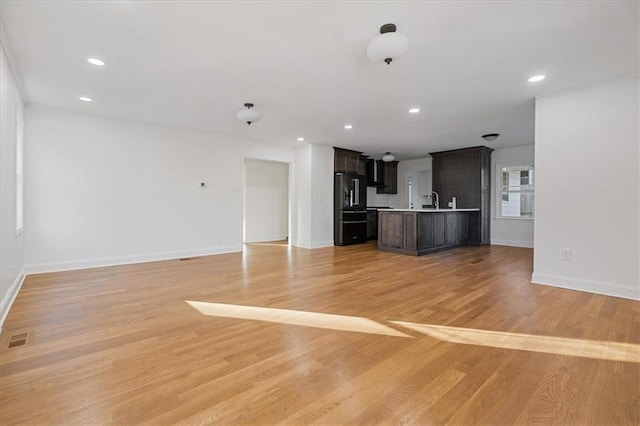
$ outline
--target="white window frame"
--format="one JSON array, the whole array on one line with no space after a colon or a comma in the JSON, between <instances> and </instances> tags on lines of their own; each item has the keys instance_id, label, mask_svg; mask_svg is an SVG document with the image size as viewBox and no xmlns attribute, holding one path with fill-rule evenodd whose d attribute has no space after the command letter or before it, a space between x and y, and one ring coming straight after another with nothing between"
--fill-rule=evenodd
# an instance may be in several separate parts
<instances>
[{"instance_id":1,"label":"white window frame","mask_svg":"<svg viewBox=\"0 0 640 426\"><path fill-rule=\"evenodd\" d=\"M494 202L495 212L494 219L500 220L533 221L535 218L535 206L532 217L528 217L502 216L502 168L530 167L533 168L535 177L535 165L531 162L515 162L513 163L508 163L496 164L495 169L495 183L494 187L495 195L495 204ZM535 205L535 179L534 181L534 207Z\"/></svg>"},{"instance_id":2,"label":"white window frame","mask_svg":"<svg viewBox=\"0 0 640 426\"><path fill-rule=\"evenodd\" d=\"M15 236L18 237L24 231L24 121L20 104L16 101L15 108L16 119L15 122L16 127L15 130L16 134L15 145L16 152L15 161L16 170L15 179Z\"/></svg>"}]
</instances>

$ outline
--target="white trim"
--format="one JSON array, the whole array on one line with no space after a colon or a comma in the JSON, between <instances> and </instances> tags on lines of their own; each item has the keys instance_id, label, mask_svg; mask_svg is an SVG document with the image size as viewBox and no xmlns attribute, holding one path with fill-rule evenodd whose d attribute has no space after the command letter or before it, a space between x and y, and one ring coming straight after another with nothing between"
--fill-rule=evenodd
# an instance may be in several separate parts
<instances>
[{"instance_id":1,"label":"white trim","mask_svg":"<svg viewBox=\"0 0 640 426\"><path fill-rule=\"evenodd\" d=\"M303 242L299 241L294 244L293 245L300 248L310 249L314 249L330 247L334 246L334 241L332 240L326 240L328 241L312 242L314 243L308 242Z\"/></svg>"},{"instance_id":2,"label":"white trim","mask_svg":"<svg viewBox=\"0 0 640 426\"><path fill-rule=\"evenodd\" d=\"M258 240L246 241L245 244L258 243L281 241L287 240L287 236L285 235L274 235L272 236L271 236L259 239Z\"/></svg>"},{"instance_id":3,"label":"white trim","mask_svg":"<svg viewBox=\"0 0 640 426\"><path fill-rule=\"evenodd\" d=\"M334 241L332 240L328 240L326 241L322 241L311 243L311 248L314 249L321 248L330 247L334 246Z\"/></svg>"},{"instance_id":4,"label":"white trim","mask_svg":"<svg viewBox=\"0 0 640 426\"><path fill-rule=\"evenodd\" d=\"M535 171L535 165L533 161L529 162L525 161L507 161L505 162L495 163L494 178L494 185L493 190L495 194L494 201L494 208L492 220L526 220L535 221L535 198L534 200L534 217L502 216L502 209L501 211L502 203L502 168L525 167L532 167ZM522 191L525 192L533 192L535 197L535 182L533 191Z\"/></svg>"},{"instance_id":5,"label":"white trim","mask_svg":"<svg viewBox=\"0 0 640 426\"><path fill-rule=\"evenodd\" d=\"M537 273L533 273L531 280L533 284L539 284L569 289L574 290L611 296L635 300L640 300L640 288L619 284L564 276L551 274Z\"/></svg>"},{"instance_id":6,"label":"white trim","mask_svg":"<svg viewBox=\"0 0 640 426\"><path fill-rule=\"evenodd\" d=\"M8 63L13 75L18 91L22 98L22 103L27 103L28 99L27 93L20 74L18 71L13 51L9 43L4 27L0 19L0 44L4 51Z\"/></svg>"},{"instance_id":7,"label":"white trim","mask_svg":"<svg viewBox=\"0 0 640 426\"><path fill-rule=\"evenodd\" d=\"M525 240L499 240L491 239L491 245L495 245L515 247L532 248L534 247L534 243L533 241Z\"/></svg>"},{"instance_id":8,"label":"white trim","mask_svg":"<svg viewBox=\"0 0 640 426\"><path fill-rule=\"evenodd\" d=\"M10 309L14 302L24 282L26 275L26 269L23 267L8 290L3 299L0 303L0 333L5 320L8 314Z\"/></svg>"},{"instance_id":9,"label":"white trim","mask_svg":"<svg viewBox=\"0 0 640 426\"><path fill-rule=\"evenodd\" d=\"M532 217L510 217L506 216L504 217L492 217L492 220L497 221L533 221L536 219Z\"/></svg>"},{"instance_id":10,"label":"white trim","mask_svg":"<svg viewBox=\"0 0 640 426\"><path fill-rule=\"evenodd\" d=\"M27 265L26 270L28 274L36 274L50 272L64 271L100 267L124 265L177 259L186 257L203 256L231 253L237 253L242 251L242 245L237 246L221 247L201 249L165 252L143 255L123 256L80 260L76 261L66 261Z\"/></svg>"}]
</instances>

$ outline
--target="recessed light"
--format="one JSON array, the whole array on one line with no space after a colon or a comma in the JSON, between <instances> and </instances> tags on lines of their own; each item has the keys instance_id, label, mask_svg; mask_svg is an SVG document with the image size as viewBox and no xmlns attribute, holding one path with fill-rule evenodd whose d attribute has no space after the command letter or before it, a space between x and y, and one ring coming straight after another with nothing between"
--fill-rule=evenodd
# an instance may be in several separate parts
<instances>
[{"instance_id":1,"label":"recessed light","mask_svg":"<svg viewBox=\"0 0 640 426\"><path fill-rule=\"evenodd\" d=\"M92 102L93 100L93 99L89 97L82 96L78 98L80 99L78 100L85 102Z\"/></svg>"},{"instance_id":2,"label":"recessed light","mask_svg":"<svg viewBox=\"0 0 640 426\"><path fill-rule=\"evenodd\" d=\"M537 75L530 77L528 80L528 82L538 82L543 80L544 78L545 80L545 75Z\"/></svg>"},{"instance_id":3,"label":"recessed light","mask_svg":"<svg viewBox=\"0 0 640 426\"><path fill-rule=\"evenodd\" d=\"M93 65L100 66L104 66L105 64L105 62L99 59L95 58L88 58L87 61Z\"/></svg>"},{"instance_id":4,"label":"recessed light","mask_svg":"<svg viewBox=\"0 0 640 426\"><path fill-rule=\"evenodd\" d=\"M420 112L420 108L412 108L407 112L414 114Z\"/></svg>"},{"instance_id":5,"label":"recessed light","mask_svg":"<svg viewBox=\"0 0 640 426\"><path fill-rule=\"evenodd\" d=\"M304 139L303 137L299 137L298 136L297 141L301 142L305 140Z\"/></svg>"},{"instance_id":6,"label":"recessed light","mask_svg":"<svg viewBox=\"0 0 640 426\"><path fill-rule=\"evenodd\" d=\"M353 127L353 125L349 124L344 125L344 128L347 129L352 129Z\"/></svg>"}]
</instances>

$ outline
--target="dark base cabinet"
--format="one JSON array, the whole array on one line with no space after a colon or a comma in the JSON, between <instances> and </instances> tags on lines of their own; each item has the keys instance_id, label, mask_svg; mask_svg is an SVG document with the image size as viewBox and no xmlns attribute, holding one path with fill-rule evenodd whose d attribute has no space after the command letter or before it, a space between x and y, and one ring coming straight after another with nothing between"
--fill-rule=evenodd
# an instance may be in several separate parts
<instances>
[{"instance_id":1,"label":"dark base cabinet","mask_svg":"<svg viewBox=\"0 0 640 426\"><path fill-rule=\"evenodd\" d=\"M467 245L472 243L469 239L469 223L476 221L479 215L478 211L424 212L398 211L380 211L379 215L378 238L378 249L385 251L415 255L417 256Z\"/></svg>"}]
</instances>

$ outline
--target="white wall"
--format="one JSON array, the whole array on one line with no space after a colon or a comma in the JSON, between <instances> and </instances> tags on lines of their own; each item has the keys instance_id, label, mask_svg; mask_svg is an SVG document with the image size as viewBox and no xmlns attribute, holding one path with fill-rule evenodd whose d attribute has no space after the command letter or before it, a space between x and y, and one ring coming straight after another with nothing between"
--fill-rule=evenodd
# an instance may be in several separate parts
<instances>
[{"instance_id":1,"label":"white wall","mask_svg":"<svg viewBox=\"0 0 640 426\"><path fill-rule=\"evenodd\" d=\"M307 248L319 248L333 245L333 181L334 153L331 147L313 144L309 144L295 149L295 168L294 179L296 207L297 213L296 218L297 238L293 240L296 246Z\"/></svg>"},{"instance_id":2,"label":"white wall","mask_svg":"<svg viewBox=\"0 0 640 426\"><path fill-rule=\"evenodd\" d=\"M17 81L10 64L11 51L7 44L4 32L0 26L2 41L0 45L0 182L1 193L0 231L0 327L3 322L24 278L24 241L23 234L16 235L16 111L23 113L23 100L18 88Z\"/></svg>"},{"instance_id":3,"label":"white wall","mask_svg":"<svg viewBox=\"0 0 640 426\"><path fill-rule=\"evenodd\" d=\"M312 239L312 248L324 247L333 245L333 202L334 180L334 151L332 147L321 145L311 144L312 176L311 200L312 206L312 231L311 235Z\"/></svg>"},{"instance_id":4,"label":"white wall","mask_svg":"<svg viewBox=\"0 0 640 426\"><path fill-rule=\"evenodd\" d=\"M500 190L501 176L500 171L502 167L533 164L535 155L534 150L534 144L522 146L496 149L492 154L492 181L491 204L492 213L491 232L491 244L532 248L534 243L534 219L518 218L498 218L499 207L498 203Z\"/></svg>"},{"instance_id":5,"label":"white wall","mask_svg":"<svg viewBox=\"0 0 640 426\"><path fill-rule=\"evenodd\" d=\"M536 186L536 213L533 282L623 297L640 299L638 262L640 258L639 243L640 214L639 207L639 83L637 77L597 85L539 98L536 103L536 130L535 153L537 181ZM572 249L572 261L561 261L561 248Z\"/></svg>"},{"instance_id":6,"label":"white wall","mask_svg":"<svg viewBox=\"0 0 640 426\"><path fill-rule=\"evenodd\" d=\"M46 271L228 252L240 251L242 242L242 157L287 162L293 162L293 150L202 134L72 114L30 104L26 111L26 228L25 233L26 261L29 271ZM207 184L203 189L199 185L200 180Z\"/></svg>"},{"instance_id":7,"label":"white wall","mask_svg":"<svg viewBox=\"0 0 640 426\"><path fill-rule=\"evenodd\" d=\"M244 215L245 223L245 242L259 242L283 240L288 237L288 219L289 167L287 163L260 160L244 159L245 170Z\"/></svg>"},{"instance_id":8,"label":"white wall","mask_svg":"<svg viewBox=\"0 0 640 426\"><path fill-rule=\"evenodd\" d=\"M412 171L423 171L432 172L432 161L431 157L417 159L398 162L397 179L397 194L377 194L374 187L367 188L367 206L387 206L397 208L409 208L409 201L407 183L407 174ZM425 190L427 193L431 193L431 183L430 179L427 183ZM428 204L428 202L413 204L417 208L418 204Z\"/></svg>"}]
</instances>

